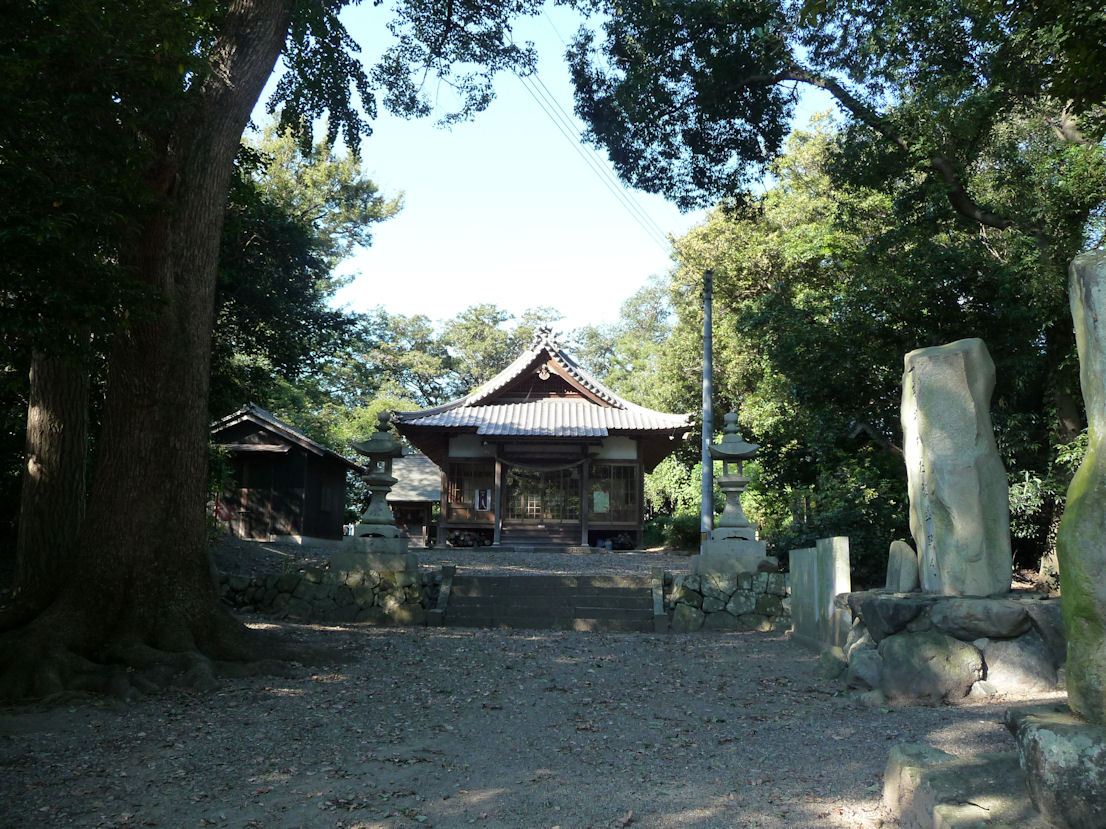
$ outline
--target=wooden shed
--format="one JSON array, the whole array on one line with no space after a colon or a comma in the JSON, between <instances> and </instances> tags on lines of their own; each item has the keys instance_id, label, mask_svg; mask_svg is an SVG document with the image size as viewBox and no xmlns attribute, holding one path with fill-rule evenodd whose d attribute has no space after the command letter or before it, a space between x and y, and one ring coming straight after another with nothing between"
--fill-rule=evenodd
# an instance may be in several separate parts
<instances>
[{"instance_id":1,"label":"wooden shed","mask_svg":"<svg viewBox=\"0 0 1106 829\"><path fill-rule=\"evenodd\" d=\"M541 327L528 349L496 376L466 396L431 409L393 413L396 430L441 469L442 490L438 539L453 543L593 545L610 541L617 546L640 546L643 526L643 476L674 450L690 428L690 415L662 413L638 406L620 397L579 366L560 346L549 327Z\"/></svg>"},{"instance_id":2,"label":"wooden shed","mask_svg":"<svg viewBox=\"0 0 1106 829\"><path fill-rule=\"evenodd\" d=\"M222 495L223 507L228 511L230 530L235 537L258 540L274 540L281 537L340 539L344 531L348 472L361 472L362 467L309 438L300 431L255 404L249 404L241 409L216 421L211 426L211 441L224 447L229 455L230 481Z\"/></svg>"}]
</instances>

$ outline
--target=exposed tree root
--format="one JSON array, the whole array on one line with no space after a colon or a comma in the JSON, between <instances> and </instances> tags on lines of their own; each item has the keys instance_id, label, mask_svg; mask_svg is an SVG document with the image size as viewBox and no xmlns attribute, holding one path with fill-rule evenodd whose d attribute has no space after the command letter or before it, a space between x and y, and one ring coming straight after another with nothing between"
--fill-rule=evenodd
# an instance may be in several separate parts
<instances>
[{"instance_id":1,"label":"exposed tree root","mask_svg":"<svg viewBox=\"0 0 1106 829\"><path fill-rule=\"evenodd\" d=\"M68 625L58 624L58 615L44 614L23 627L0 635L0 701L22 703L34 701L60 705L76 697L103 696L128 701L172 687L203 691L213 690L224 680L266 675L296 676L306 663L332 662L337 654L305 653L286 642L282 631L251 631L223 609L216 607L200 627L206 632L203 638L195 636L188 625L160 623L148 636L120 635L100 638L89 648L87 635L65 635Z\"/></svg>"}]
</instances>

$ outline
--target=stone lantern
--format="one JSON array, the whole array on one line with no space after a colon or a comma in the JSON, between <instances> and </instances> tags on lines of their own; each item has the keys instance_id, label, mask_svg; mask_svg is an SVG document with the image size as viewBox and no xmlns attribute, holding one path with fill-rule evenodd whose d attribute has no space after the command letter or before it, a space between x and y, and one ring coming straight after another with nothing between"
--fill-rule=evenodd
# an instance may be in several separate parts
<instances>
[{"instance_id":1,"label":"stone lantern","mask_svg":"<svg viewBox=\"0 0 1106 829\"><path fill-rule=\"evenodd\" d=\"M387 495L397 480L392 474L393 459L402 456L402 444L391 430L390 415L385 411L378 414L378 429L368 439L351 444L355 450L369 459L362 477L371 493L370 503L355 528L353 537L345 539L341 549L342 559L361 554L407 554L407 540L396 526L391 509L387 502Z\"/></svg>"},{"instance_id":2,"label":"stone lantern","mask_svg":"<svg viewBox=\"0 0 1106 829\"><path fill-rule=\"evenodd\" d=\"M397 479L392 476L392 459L403 456L402 445L395 435L390 432L390 417L388 411L382 411L378 416L378 429L369 439L351 444L355 451L369 459L362 477L371 494L370 502L355 530L355 537L397 537L401 534L394 522L394 517L387 502L387 496Z\"/></svg>"},{"instance_id":3,"label":"stone lantern","mask_svg":"<svg viewBox=\"0 0 1106 829\"><path fill-rule=\"evenodd\" d=\"M743 462L756 456L758 446L745 442L739 434L736 413L730 412L724 416L725 424L721 441L708 447L711 460L722 460L723 473L718 482L726 497L726 505L704 545L702 553L693 559L693 573L731 575L744 572L773 572L778 569L777 559L767 556L764 542L756 540L756 532L742 510L741 496L750 480L743 474Z\"/></svg>"},{"instance_id":4,"label":"stone lantern","mask_svg":"<svg viewBox=\"0 0 1106 829\"><path fill-rule=\"evenodd\" d=\"M721 441L708 447L712 460L722 460L724 471L718 482L726 498L724 511L717 521L715 533L711 533L713 540L719 532L725 531L724 537L751 540L755 540L755 532L743 511L740 498L750 480L743 473L743 462L755 456L759 446L745 442L739 434L736 413L730 412L724 416L725 424Z\"/></svg>"}]
</instances>

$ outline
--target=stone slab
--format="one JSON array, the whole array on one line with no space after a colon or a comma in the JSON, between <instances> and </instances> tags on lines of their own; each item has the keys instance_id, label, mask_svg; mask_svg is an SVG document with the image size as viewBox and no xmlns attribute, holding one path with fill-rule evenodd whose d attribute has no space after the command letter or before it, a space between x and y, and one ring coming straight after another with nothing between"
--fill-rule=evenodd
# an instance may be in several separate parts
<instances>
[{"instance_id":1,"label":"stone slab","mask_svg":"<svg viewBox=\"0 0 1106 829\"><path fill-rule=\"evenodd\" d=\"M860 616L867 628L873 641L877 643L890 636L900 632L928 606L933 603L931 599L924 597L881 595L873 595L863 600L859 605Z\"/></svg>"},{"instance_id":2,"label":"stone slab","mask_svg":"<svg viewBox=\"0 0 1106 829\"><path fill-rule=\"evenodd\" d=\"M846 643L853 619L847 608L839 606L835 601L837 595L850 593L851 579L849 563L849 542L845 536L818 540L815 548L790 551L792 636L795 641L820 651L826 646L842 646Z\"/></svg>"},{"instance_id":3,"label":"stone slab","mask_svg":"<svg viewBox=\"0 0 1106 829\"><path fill-rule=\"evenodd\" d=\"M900 540L891 541L889 552L885 588L891 592L907 593L917 590L919 586L919 574L917 553L906 541Z\"/></svg>"},{"instance_id":4,"label":"stone slab","mask_svg":"<svg viewBox=\"0 0 1106 829\"><path fill-rule=\"evenodd\" d=\"M1057 542L1064 621L1068 639L1066 677L1070 708L1088 720L1106 726L1106 592L1103 588L1103 574L1106 570L1106 396L1106 300L1106 251L1100 250L1076 256L1070 264L1068 293L1079 357L1081 388L1088 421L1088 449L1069 486L1065 510L1058 531Z\"/></svg>"},{"instance_id":5,"label":"stone slab","mask_svg":"<svg viewBox=\"0 0 1106 829\"><path fill-rule=\"evenodd\" d=\"M1101 829L1106 826L1106 727L1088 722L1062 706L1044 706L1025 710L1008 710L1005 716L1006 726L1015 735L1021 767L1025 771L1029 791L1038 809L1053 825L1070 829Z\"/></svg>"},{"instance_id":6,"label":"stone slab","mask_svg":"<svg viewBox=\"0 0 1106 829\"><path fill-rule=\"evenodd\" d=\"M969 641L979 638L1013 638L1026 633L1033 623L1023 602L1001 598L953 598L938 602L930 611L930 618L935 628L959 639Z\"/></svg>"}]
</instances>

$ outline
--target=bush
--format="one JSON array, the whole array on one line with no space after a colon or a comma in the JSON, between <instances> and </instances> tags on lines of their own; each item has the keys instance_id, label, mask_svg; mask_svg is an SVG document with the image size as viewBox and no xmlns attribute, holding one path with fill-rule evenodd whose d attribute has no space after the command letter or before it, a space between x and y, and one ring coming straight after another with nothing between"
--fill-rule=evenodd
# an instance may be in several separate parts
<instances>
[{"instance_id":1,"label":"bush","mask_svg":"<svg viewBox=\"0 0 1106 829\"><path fill-rule=\"evenodd\" d=\"M667 545L675 549L690 551L699 550L701 535L701 518L699 513L681 512L672 518L670 523L663 529L664 540Z\"/></svg>"},{"instance_id":2,"label":"bush","mask_svg":"<svg viewBox=\"0 0 1106 829\"><path fill-rule=\"evenodd\" d=\"M643 537L642 542L644 547L656 547L666 543L665 538L665 533L672 520L670 516L657 516L645 522L643 529Z\"/></svg>"}]
</instances>

